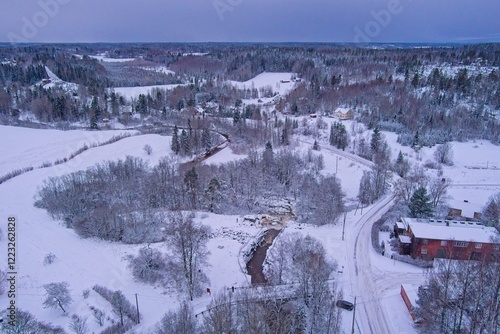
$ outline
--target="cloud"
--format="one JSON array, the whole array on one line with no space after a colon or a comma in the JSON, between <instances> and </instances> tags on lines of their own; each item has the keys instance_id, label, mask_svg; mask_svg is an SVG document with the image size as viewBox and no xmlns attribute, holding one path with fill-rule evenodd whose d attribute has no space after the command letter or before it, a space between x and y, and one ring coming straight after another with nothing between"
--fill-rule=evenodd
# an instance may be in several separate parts
<instances>
[{"instance_id":1,"label":"cloud","mask_svg":"<svg viewBox=\"0 0 500 334\"><path fill-rule=\"evenodd\" d=\"M60 9L43 27L37 27L37 33L30 40L37 42L93 42L108 41L112 42L227 41L250 41L351 42L355 40L356 28L364 32L367 27L374 33L371 42L455 42L468 36L499 41L500 21L496 17L500 11L500 0L484 0L479 3L468 0L316 0L182 0L109 0L105 1L89 0L17 0L4 3L0 16L0 40L6 41L9 33L21 34L26 20L32 20L34 15L42 10L41 3L61 2ZM404 9L399 14L390 16L390 24L377 26L371 22L378 22L374 14L387 9L394 2Z\"/></svg>"}]
</instances>

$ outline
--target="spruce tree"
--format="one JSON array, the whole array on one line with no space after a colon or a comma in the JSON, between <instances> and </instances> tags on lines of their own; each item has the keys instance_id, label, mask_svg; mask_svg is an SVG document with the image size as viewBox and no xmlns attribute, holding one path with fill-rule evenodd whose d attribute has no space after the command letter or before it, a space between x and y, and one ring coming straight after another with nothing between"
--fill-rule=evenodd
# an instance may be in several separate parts
<instances>
[{"instance_id":1,"label":"spruce tree","mask_svg":"<svg viewBox=\"0 0 500 334\"><path fill-rule=\"evenodd\" d=\"M202 142L203 148L207 151L211 149L212 145L212 139L210 134L210 130L208 128L204 128L202 131Z\"/></svg>"},{"instance_id":2,"label":"spruce tree","mask_svg":"<svg viewBox=\"0 0 500 334\"><path fill-rule=\"evenodd\" d=\"M427 218L431 216L433 211L431 202L425 187L419 187L414 193L411 198L409 205L410 213L410 217L415 218Z\"/></svg>"},{"instance_id":3,"label":"spruce tree","mask_svg":"<svg viewBox=\"0 0 500 334\"><path fill-rule=\"evenodd\" d=\"M188 133L187 133L184 128L181 132L181 139L180 137L181 146L183 154L187 155L190 154L190 141Z\"/></svg>"},{"instance_id":4,"label":"spruce tree","mask_svg":"<svg viewBox=\"0 0 500 334\"><path fill-rule=\"evenodd\" d=\"M172 136L171 148L174 153L178 155L180 151L180 145L178 131L178 127L176 126L174 126L174 128Z\"/></svg>"},{"instance_id":5,"label":"spruce tree","mask_svg":"<svg viewBox=\"0 0 500 334\"><path fill-rule=\"evenodd\" d=\"M380 149L381 143L381 133L379 128L377 127L376 127L373 132L371 139L370 146L373 154L377 153Z\"/></svg>"}]
</instances>

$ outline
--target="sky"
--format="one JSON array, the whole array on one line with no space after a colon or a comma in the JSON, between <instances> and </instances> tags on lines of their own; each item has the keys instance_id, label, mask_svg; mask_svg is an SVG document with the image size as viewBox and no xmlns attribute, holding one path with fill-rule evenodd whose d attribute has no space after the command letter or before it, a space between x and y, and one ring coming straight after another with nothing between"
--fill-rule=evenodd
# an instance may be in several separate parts
<instances>
[{"instance_id":1,"label":"sky","mask_svg":"<svg viewBox=\"0 0 500 334\"><path fill-rule=\"evenodd\" d=\"M16 0L3 2L0 14L0 42L297 42L388 43L392 42L421 43L457 43L500 42L500 0L141 0Z\"/></svg>"}]
</instances>

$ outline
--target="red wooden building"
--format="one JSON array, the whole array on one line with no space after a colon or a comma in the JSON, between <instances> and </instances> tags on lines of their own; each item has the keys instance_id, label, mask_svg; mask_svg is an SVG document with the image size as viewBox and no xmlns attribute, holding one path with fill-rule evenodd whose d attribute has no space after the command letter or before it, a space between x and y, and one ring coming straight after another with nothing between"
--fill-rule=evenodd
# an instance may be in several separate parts
<instances>
[{"instance_id":1,"label":"red wooden building","mask_svg":"<svg viewBox=\"0 0 500 334\"><path fill-rule=\"evenodd\" d=\"M402 218L400 223L404 226L404 231L403 235L407 236L411 241L409 248L409 254L414 258L419 258L427 260L432 260L435 258L447 258L461 260L469 260L500 261L500 236L495 228L485 226L477 222L450 220L424 219Z\"/></svg>"}]
</instances>

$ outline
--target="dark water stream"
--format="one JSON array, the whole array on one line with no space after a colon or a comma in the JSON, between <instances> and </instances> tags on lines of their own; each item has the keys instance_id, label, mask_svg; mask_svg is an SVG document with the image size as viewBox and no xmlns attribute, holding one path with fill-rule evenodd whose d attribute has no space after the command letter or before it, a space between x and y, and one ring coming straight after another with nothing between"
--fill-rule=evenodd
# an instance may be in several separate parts
<instances>
[{"instance_id":1,"label":"dark water stream","mask_svg":"<svg viewBox=\"0 0 500 334\"><path fill-rule=\"evenodd\" d=\"M267 254L268 249L272 244L274 240L280 232L280 230L270 229L265 232L264 236L264 240L262 244L257 248L252 257L248 262L246 266L247 272L251 277L251 284L263 284L267 283L267 280L263 273L263 264Z\"/></svg>"}]
</instances>

